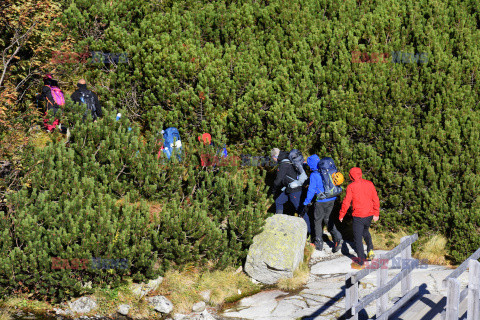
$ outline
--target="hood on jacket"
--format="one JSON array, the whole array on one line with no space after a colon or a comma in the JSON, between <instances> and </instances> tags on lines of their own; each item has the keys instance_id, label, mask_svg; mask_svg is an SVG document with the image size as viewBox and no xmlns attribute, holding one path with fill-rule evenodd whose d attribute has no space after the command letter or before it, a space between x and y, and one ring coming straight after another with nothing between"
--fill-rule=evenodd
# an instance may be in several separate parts
<instances>
[{"instance_id":1,"label":"hood on jacket","mask_svg":"<svg viewBox=\"0 0 480 320\"><path fill-rule=\"evenodd\" d=\"M211 135L208 133L204 133L200 136L198 136L198 138L199 142L203 142L206 145L212 144L211 141Z\"/></svg>"},{"instance_id":2,"label":"hood on jacket","mask_svg":"<svg viewBox=\"0 0 480 320\"><path fill-rule=\"evenodd\" d=\"M307 163L309 167L312 171L318 170L318 164L320 160L321 159L317 156L319 155L314 154L307 158Z\"/></svg>"},{"instance_id":3,"label":"hood on jacket","mask_svg":"<svg viewBox=\"0 0 480 320\"><path fill-rule=\"evenodd\" d=\"M277 161L279 164L282 160L287 159L288 159L288 157L289 153L284 151L280 151L279 155L277 159Z\"/></svg>"},{"instance_id":4,"label":"hood on jacket","mask_svg":"<svg viewBox=\"0 0 480 320\"><path fill-rule=\"evenodd\" d=\"M87 85L85 84L81 84L77 83L77 87L80 89L87 89Z\"/></svg>"},{"instance_id":5,"label":"hood on jacket","mask_svg":"<svg viewBox=\"0 0 480 320\"><path fill-rule=\"evenodd\" d=\"M351 180L354 181L358 180L362 178L362 172L360 168L356 167L355 167L350 170L349 175Z\"/></svg>"}]
</instances>

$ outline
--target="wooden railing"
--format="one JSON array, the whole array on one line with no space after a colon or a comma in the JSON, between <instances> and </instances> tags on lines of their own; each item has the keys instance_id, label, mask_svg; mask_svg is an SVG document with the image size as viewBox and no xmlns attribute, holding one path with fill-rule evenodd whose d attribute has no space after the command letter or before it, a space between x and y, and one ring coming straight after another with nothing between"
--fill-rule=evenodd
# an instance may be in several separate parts
<instances>
[{"instance_id":1,"label":"wooden railing","mask_svg":"<svg viewBox=\"0 0 480 320\"><path fill-rule=\"evenodd\" d=\"M411 260L411 244L418 239L418 234L401 238L401 243L394 249L382 255L377 260L379 265L374 268L366 268L360 271L350 273L346 275L346 281L345 290L346 310L345 315L346 319L358 320L358 313L369 304L376 300L377 312L376 320L385 320L419 292L419 285L412 289L411 275L411 271L419 265L419 260ZM377 289L359 301L359 295L358 282L373 271L379 271L377 278ZM393 278L387 282L388 278L388 262L400 253L402 260L409 263L402 263L401 271ZM399 282L401 282L401 289L402 297L389 309L387 309L388 301L388 292Z\"/></svg>"},{"instance_id":2,"label":"wooden railing","mask_svg":"<svg viewBox=\"0 0 480 320\"><path fill-rule=\"evenodd\" d=\"M447 297L446 308L442 315L445 320L459 320L459 307L461 302L468 296L467 320L476 320L480 319L480 263L477 261L480 257L480 249L479 249L474 253L449 275L442 282L443 286L447 288ZM467 287L460 292L460 281L457 279L468 267L469 271L469 279Z\"/></svg>"}]
</instances>

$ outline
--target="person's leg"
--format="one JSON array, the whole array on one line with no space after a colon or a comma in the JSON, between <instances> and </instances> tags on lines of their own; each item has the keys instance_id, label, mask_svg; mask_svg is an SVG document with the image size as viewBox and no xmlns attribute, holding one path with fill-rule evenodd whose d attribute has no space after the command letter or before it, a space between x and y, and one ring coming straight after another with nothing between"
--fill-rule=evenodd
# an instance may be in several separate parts
<instances>
[{"instance_id":1,"label":"person's leg","mask_svg":"<svg viewBox=\"0 0 480 320\"><path fill-rule=\"evenodd\" d=\"M334 243L339 243L342 239L341 233L338 230L335 225L334 220L331 216L333 209L335 201L326 202L330 205L325 209L327 210L326 219L327 229L331 234L333 239L332 239Z\"/></svg>"},{"instance_id":2,"label":"person's leg","mask_svg":"<svg viewBox=\"0 0 480 320\"><path fill-rule=\"evenodd\" d=\"M288 197L285 193L284 190L277 198L275 201L276 209L276 214L282 214L283 212L283 205L288 201Z\"/></svg>"},{"instance_id":3,"label":"person's leg","mask_svg":"<svg viewBox=\"0 0 480 320\"><path fill-rule=\"evenodd\" d=\"M300 200L302 191L298 191L298 192L291 193L288 195L289 199L293 205L297 213L300 213L298 209L299 209L300 204Z\"/></svg>"},{"instance_id":4,"label":"person's leg","mask_svg":"<svg viewBox=\"0 0 480 320\"><path fill-rule=\"evenodd\" d=\"M364 223L363 218L355 217L353 217L353 231L355 247L355 251L357 255L358 259L357 263L362 266L364 262L366 257L365 254L363 247L363 243L362 238L364 231Z\"/></svg>"},{"instance_id":5,"label":"person's leg","mask_svg":"<svg viewBox=\"0 0 480 320\"><path fill-rule=\"evenodd\" d=\"M367 247L367 253L373 250L373 244L370 232L369 233L369 228L373 219L373 216L369 216L371 217L362 218L364 219L364 226L363 237L365 240Z\"/></svg>"},{"instance_id":6,"label":"person's leg","mask_svg":"<svg viewBox=\"0 0 480 320\"><path fill-rule=\"evenodd\" d=\"M309 233L310 235L311 233L311 225L310 220L308 214L308 212L305 212L304 216L303 214L303 218L307 225L307 237Z\"/></svg>"},{"instance_id":7,"label":"person's leg","mask_svg":"<svg viewBox=\"0 0 480 320\"><path fill-rule=\"evenodd\" d=\"M318 251L323 249L323 222L325 218L325 203L320 202L316 202L315 205L314 219L315 237L315 245Z\"/></svg>"}]
</instances>

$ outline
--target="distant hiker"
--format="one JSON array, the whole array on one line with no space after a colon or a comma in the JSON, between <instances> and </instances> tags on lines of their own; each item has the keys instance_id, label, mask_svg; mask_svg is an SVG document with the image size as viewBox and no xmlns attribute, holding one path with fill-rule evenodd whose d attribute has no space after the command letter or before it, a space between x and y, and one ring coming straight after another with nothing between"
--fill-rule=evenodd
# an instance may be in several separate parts
<instances>
[{"instance_id":1,"label":"distant hiker","mask_svg":"<svg viewBox=\"0 0 480 320\"><path fill-rule=\"evenodd\" d=\"M121 113L117 113L116 117L116 121L119 121L120 120L122 116ZM128 127L128 131L130 131L133 129L130 127Z\"/></svg>"},{"instance_id":2,"label":"distant hiker","mask_svg":"<svg viewBox=\"0 0 480 320\"><path fill-rule=\"evenodd\" d=\"M89 110L91 113L91 115L94 122L100 117L102 117L102 111L100 103L97 95L93 92L87 89L86 82L84 79L80 79L77 84L78 89L71 95L71 99L75 102L81 104L85 104L86 109L84 115L83 120L85 120Z\"/></svg>"},{"instance_id":3,"label":"distant hiker","mask_svg":"<svg viewBox=\"0 0 480 320\"><path fill-rule=\"evenodd\" d=\"M372 239L369 230L370 225L372 221L378 221L380 204L376 189L372 182L362 178L362 172L360 168L355 167L350 170L349 175L352 183L348 185L346 195L343 201L339 217L341 223L351 203L353 211L352 213L353 219L353 230L355 246L355 250L358 258L350 265L355 269L363 269L365 259L371 260L374 256ZM365 255L362 238L364 238L367 245L367 258Z\"/></svg>"},{"instance_id":4,"label":"distant hiker","mask_svg":"<svg viewBox=\"0 0 480 320\"><path fill-rule=\"evenodd\" d=\"M175 151L178 161L182 161L181 154L183 151L182 143L178 129L175 127L170 127L166 129L161 131L161 133L163 136L163 143L160 148L158 152L157 157L158 159L164 153L170 161L171 156Z\"/></svg>"},{"instance_id":5,"label":"distant hiker","mask_svg":"<svg viewBox=\"0 0 480 320\"><path fill-rule=\"evenodd\" d=\"M218 149L215 156L211 160L212 157L208 154L202 154L200 157L202 166L206 166L225 165L226 161L222 161L229 156L225 145L223 148ZM211 135L208 133L203 133L202 135L198 137L199 142L201 142L206 146L216 147L212 141Z\"/></svg>"},{"instance_id":6,"label":"distant hiker","mask_svg":"<svg viewBox=\"0 0 480 320\"><path fill-rule=\"evenodd\" d=\"M320 251L323 250L323 227L326 225L333 238L334 246L332 250L334 253L341 249L342 237L335 225L334 222L330 217L336 198L336 197L321 199L318 196L315 203L314 212L315 248ZM305 212L307 208L314 196L324 194L325 190L321 175L318 170L320 159L315 153L307 159L307 163L312 171L306 198L303 204Z\"/></svg>"},{"instance_id":7,"label":"distant hiker","mask_svg":"<svg viewBox=\"0 0 480 320\"><path fill-rule=\"evenodd\" d=\"M37 101L46 101L46 106L44 116L44 126L47 131L52 132L59 124L59 119L55 118L52 124L49 124L50 120L48 118L48 111L53 110L54 117L60 107L64 105L65 103L63 92L60 89L57 80L54 80L52 74L48 74L43 77L44 85L43 89L41 94L37 96Z\"/></svg>"},{"instance_id":8,"label":"distant hiker","mask_svg":"<svg viewBox=\"0 0 480 320\"><path fill-rule=\"evenodd\" d=\"M302 191L302 186L306 179L308 178L305 173L298 172L296 166L292 160L292 156L295 155L301 157L301 161L303 166L303 158L298 150L293 150L290 153L281 151L277 148L272 149L270 154L273 161L278 162L278 166L276 178L273 184L273 188L272 192L275 196L279 188L282 191L275 201L276 209L276 214L283 214L283 206L288 200L292 203L297 213L299 208Z\"/></svg>"}]
</instances>

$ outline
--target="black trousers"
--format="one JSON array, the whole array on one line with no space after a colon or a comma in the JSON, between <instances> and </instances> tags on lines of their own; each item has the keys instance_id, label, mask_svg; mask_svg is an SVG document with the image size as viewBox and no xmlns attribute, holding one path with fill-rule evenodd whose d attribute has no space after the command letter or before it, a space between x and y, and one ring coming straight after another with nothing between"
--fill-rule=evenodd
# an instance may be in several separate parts
<instances>
[{"instance_id":1,"label":"black trousers","mask_svg":"<svg viewBox=\"0 0 480 320\"><path fill-rule=\"evenodd\" d=\"M367 245L367 252L373 249L373 245L371 236L369 230L369 228L373 219L373 215L368 217L353 217L353 231L355 246L355 250L358 258L356 262L362 266L366 258L366 256L363 247L363 240L364 238Z\"/></svg>"},{"instance_id":2,"label":"black trousers","mask_svg":"<svg viewBox=\"0 0 480 320\"><path fill-rule=\"evenodd\" d=\"M342 238L341 233L337 229L332 218L331 220L330 217L335 201L321 202L315 202L314 220L315 236L315 244L318 245L323 244L323 228L326 224L328 230L332 235L334 242L339 242Z\"/></svg>"}]
</instances>

